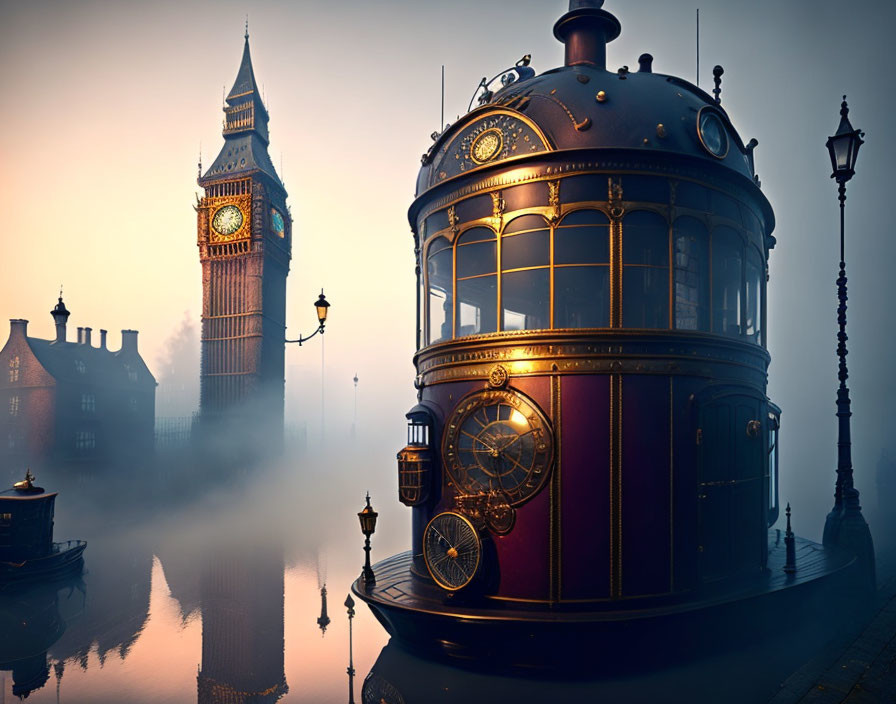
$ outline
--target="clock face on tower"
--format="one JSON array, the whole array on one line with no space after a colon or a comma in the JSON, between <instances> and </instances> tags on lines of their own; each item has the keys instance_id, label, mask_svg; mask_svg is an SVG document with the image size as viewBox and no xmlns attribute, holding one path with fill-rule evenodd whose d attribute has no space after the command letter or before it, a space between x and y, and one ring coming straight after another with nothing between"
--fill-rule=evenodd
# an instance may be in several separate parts
<instances>
[{"instance_id":1,"label":"clock face on tower","mask_svg":"<svg viewBox=\"0 0 896 704\"><path fill-rule=\"evenodd\" d=\"M285 235L285 223L283 217L277 209L273 208L271 210L271 216L272 228L274 232L278 237L283 238Z\"/></svg>"},{"instance_id":2,"label":"clock face on tower","mask_svg":"<svg viewBox=\"0 0 896 704\"><path fill-rule=\"evenodd\" d=\"M243 226L243 214L239 207L232 205L225 205L217 210L214 215L212 221L212 227L216 233L226 237L235 233Z\"/></svg>"},{"instance_id":3,"label":"clock face on tower","mask_svg":"<svg viewBox=\"0 0 896 704\"><path fill-rule=\"evenodd\" d=\"M469 494L500 492L508 498L510 505L516 506L531 498L541 489L550 471L553 457L553 437L549 422L535 403L521 394L508 390L491 390L472 394L462 399L453 412L446 426L443 442L443 456L447 471L460 493Z\"/></svg>"}]
</instances>

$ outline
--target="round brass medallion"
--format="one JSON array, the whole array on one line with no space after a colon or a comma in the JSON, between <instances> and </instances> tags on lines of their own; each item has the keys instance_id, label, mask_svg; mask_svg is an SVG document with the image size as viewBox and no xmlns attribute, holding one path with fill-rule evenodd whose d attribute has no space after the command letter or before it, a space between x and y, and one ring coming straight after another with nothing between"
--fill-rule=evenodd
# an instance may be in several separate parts
<instances>
[{"instance_id":1,"label":"round brass medallion","mask_svg":"<svg viewBox=\"0 0 896 704\"><path fill-rule=\"evenodd\" d=\"M495 388L502 388L507 384L509 377L506 368L501 365L497 365L490 370L488 381L490 387Z\"/></svg>"},{"instance_id":2,"label":"round brass medallion","mask_svg":"<svg viewBox=\"0 0 896 704\"><path fill-rule=\"evenodd\" d=\"M503 148L503 131L497 128L493 128L486 130L476 137L471 146L470 153L471 160L478 164L483 164L492 160L497 157Z\"/></svg>"}]
</instances>

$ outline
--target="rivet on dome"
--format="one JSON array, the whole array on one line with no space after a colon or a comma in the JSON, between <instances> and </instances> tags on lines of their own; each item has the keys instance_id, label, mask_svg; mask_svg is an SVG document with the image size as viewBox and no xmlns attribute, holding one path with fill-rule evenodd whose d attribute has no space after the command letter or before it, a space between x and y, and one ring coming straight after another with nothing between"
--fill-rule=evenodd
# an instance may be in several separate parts
<instances>
[{"instance_id":1,"label":"rivet on dome","mask_svg":"<svg viewBox=\"0 0 896 704\"><path fill-rule=\"evenodd\" d=\"M665 138L667 135L667 131L663 123L658 123L656 130L657 136L660 138Z\"/></svg>"},{"instance_id":2,"label":"rivet on dome","mask_svg":"<svg viewBox=\"0 0 896 704\"><path fill-rule=\"evenodd\" d=\"M602 103L606 101L607 99L607 95L605 91L601 90L596 95L596 100L597 102Z\"/></svg>"}]
</instances>

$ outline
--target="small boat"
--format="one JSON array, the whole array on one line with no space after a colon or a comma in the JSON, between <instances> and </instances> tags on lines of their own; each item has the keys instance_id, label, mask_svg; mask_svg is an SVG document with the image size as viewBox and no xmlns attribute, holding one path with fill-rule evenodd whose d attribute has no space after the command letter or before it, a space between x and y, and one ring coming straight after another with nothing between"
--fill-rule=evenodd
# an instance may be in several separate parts
<instances>
[{"instance_id":1,"label":"small boat","mask_svg":"<svg viewBox=\"0 0 896 704\"><path fill-rule=\"evenodd\" d=\"M57 579L81 572L83 565L83 553L87 545L85 540L69 540L64 542L54 542L50 553L45 556L17 561L0 561L0 590L9 583L34 580L47 581Z\"/></svg>"},{"instance_id":2,"label":"small boat","mask_svg":"<svg viewBox=\"0 0 896 704\"><path fill-rule=\"evenodd\" d=\"M87 543L82 540L71 540L63 542L53 542L53 520L56 494L34 485L34 478L29 469L23 481L16 482L11 490L0 491L0 590L12 583L33 582L46 582L80 572L83 567L83 554Z\"/></svg>"}]
</instances>

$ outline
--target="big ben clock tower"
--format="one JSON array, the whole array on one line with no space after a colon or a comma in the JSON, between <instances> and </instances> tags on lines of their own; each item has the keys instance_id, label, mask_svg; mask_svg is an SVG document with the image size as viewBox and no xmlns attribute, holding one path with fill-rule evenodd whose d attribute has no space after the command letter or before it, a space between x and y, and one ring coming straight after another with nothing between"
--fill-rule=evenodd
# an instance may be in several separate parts
<instances>
[{"instance_id":1,"label":"big ben clock tower","mask_svg":"<svg viewBox=\"0 0 896 704\"><path fill-rule=\"evenodd\" d=\"M247 30L241 64L235 81L225 101L223 130L224 144L211 166L197 181L205 192L197 208L198 243L203 279L200 416L204 442L225 443L227 438L239 438L239 446L253 456L259 454L251 449L278 447L282 440L284 392L284 356L286 283L291 255L291 220L286 203L287 194L268 155L268 113L262 101L253 72Z\"/></svg>"}]
</instances>

